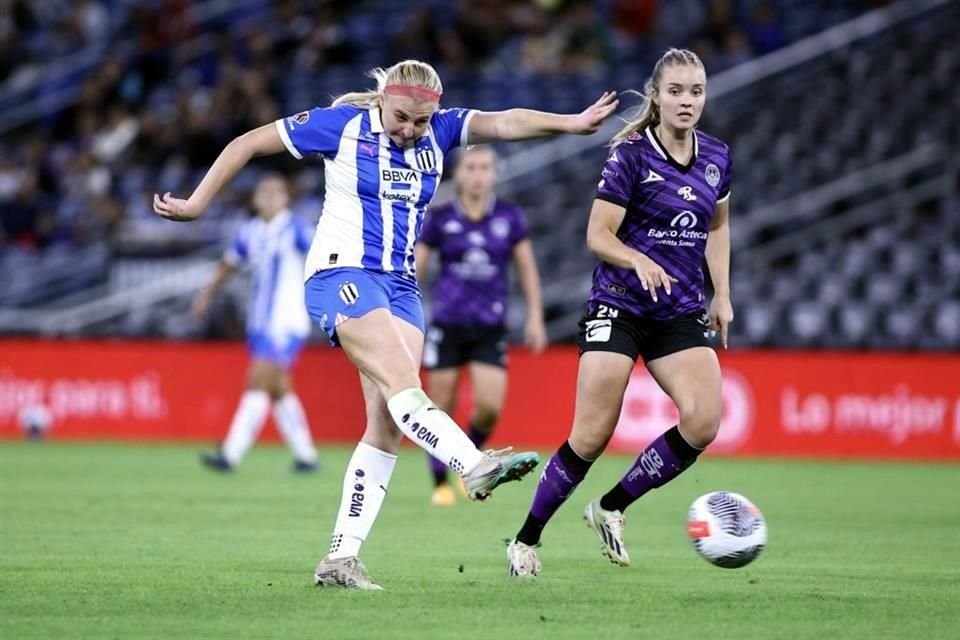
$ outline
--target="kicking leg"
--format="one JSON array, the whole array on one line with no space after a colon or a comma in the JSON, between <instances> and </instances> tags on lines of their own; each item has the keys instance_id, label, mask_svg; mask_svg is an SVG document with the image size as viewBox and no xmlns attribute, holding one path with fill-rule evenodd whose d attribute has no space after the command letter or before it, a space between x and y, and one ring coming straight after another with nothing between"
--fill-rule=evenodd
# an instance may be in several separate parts
<instances>
[{"instance_id":1,"label":"kicking leg","mask_svg":"<svg viewBox=\"0 0 960 640\"><path fill-rule=\"evenodd\" d=\"M452 469L463 476L468 495L473 499L485 499L500 484L522 478L534 468L540 458L534 453L512 454L509 450L486 455L478 450L455 422L429 399L420 386L418 370L424 335L416 326L393 316L384 309L377 309L361 317L344 322L338 329L341 344L355 365L376 383L381 393L387 399L387 407L395 423L407 437Z\"/></svg>"}]
</instances>

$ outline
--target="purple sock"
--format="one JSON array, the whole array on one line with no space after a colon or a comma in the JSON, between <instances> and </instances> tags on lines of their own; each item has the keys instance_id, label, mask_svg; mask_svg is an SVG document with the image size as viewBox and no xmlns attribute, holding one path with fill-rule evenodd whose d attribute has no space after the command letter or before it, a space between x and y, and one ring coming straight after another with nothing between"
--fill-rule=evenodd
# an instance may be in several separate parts
<instances>
[{"instance_id":1,"label":"purple sock","mask_svg":"<svg viewBox=\"0 0 960 640\"><path fill-rule=\"evenodd\" d=\"M651 490L660 487L674 479L695 462L702 450L692 447L679 432L675 425L656 439L644 450L618 484L601 498L602 509L623 511L631 504Z\"/></svg>"},{"instance_id":2,"label":"purple sock","mask_svg":"<svg viewBox=\"0 0 960 640\"><path fill-rule=\"evenodd\" d=\"M566 467L557 454L554 454L548 462L543 472L536 491L530 511L533 516L542 521L548 521L556 511L567 499L579 483L583 480L584 476L575 474Z\"/></svg>"},{"instance_id":3,"label":"purple sock","mask_svg":"<svg viewBox=\"0 0 960 640\"><path fill-rule=\"evenodd\" d=\"M546 464L538 484L528 517L517 536L517 540L529 545L537 545L544 527L557 510L570 496L584 478L592 463L579 457L566 441Z\"/></svg>"},{"instance_id":4,"label":"purple sock","mask_svg":"<svg viewBox=\"0 0 960 640\"><path fill-rule=\"evenodd\" d=\"M471 424L468 433L468 437L478 449L481 449L486 441L489 437L493 429L484 430L478 429L475 425Z\"/></svg>"},{"instance_id":5,"label":"purple sock","mask_svg":"<svg viewBox=\"0 0 960 640\"><path fill-rule=\"evenodd\" d=\"M427 454L428 464L436 486L439 486L448 482L447 477L447 467L444 463L432 456L428 455Z\"/></svg>"}]
</instances>

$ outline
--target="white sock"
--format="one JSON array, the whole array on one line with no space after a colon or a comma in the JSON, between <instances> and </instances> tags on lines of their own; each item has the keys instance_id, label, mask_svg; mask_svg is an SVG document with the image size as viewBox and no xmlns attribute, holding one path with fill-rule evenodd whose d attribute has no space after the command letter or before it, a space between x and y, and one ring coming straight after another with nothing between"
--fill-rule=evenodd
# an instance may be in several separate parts
<instances>
[{"instance_id":1,"label":"white sock","mask_svg":"<svg viewBox=\"0 0 960 640\"><path fill-rule=\"evenodd\" d=\"M458 425L432 402L420 388L411 388L400 392L388 400L387 405L393 419L404 434L434 457L462 476L482 461L483 455Z\"/></svg>"},{"instance_id":2,"label":"white sock","mask_svg":"<svg viewBox=\"0 0 960 640\"><path fill-rule=\"evenodd\" d=\"M222 453L225 459L232 465L238 464L256 439L267 417L270 406L270 396L266 391L258 390L247 390L242 396L231 423L227 437L222 446Z\"/></svg>"},{"instance_id":3,"label":"white sock","mask_svg":"<svg viewBox=\"0 0 960 640\"><path fill-rule=\"evenodd\" d=\"M357 556L378 515L387 492L387 488L398 456L380 450L361 442L357 446L348 464L344 478L342 497L328 555L331 559Z\"/></svg>"},{"instance_id":4,"label":"white sock","mask_svg":"<svg viewBox=\"0 0 960 640\"><path fill-rule=\"evenodd\" d=\"M296 460L306 462L315 462L317 458L317 453L314 447L306 416L298 397L294 392L288 392L278 401L274 403L273 414L279 430L282 436L293 453Z\"/></svg>"}]
</instances>

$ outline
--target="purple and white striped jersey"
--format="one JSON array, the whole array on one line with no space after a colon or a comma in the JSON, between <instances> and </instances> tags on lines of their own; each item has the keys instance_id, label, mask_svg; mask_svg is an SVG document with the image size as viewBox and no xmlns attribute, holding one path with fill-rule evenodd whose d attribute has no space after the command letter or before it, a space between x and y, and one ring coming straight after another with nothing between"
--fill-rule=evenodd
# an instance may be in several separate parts
<instances>
[{"instance_id":1,"label":"purple and white striped jersey","mask_svg":"<svg viewBox=\"0 0 960 640\"><path fill-rule=\"evenodd\" d=\"M595 268L588 306L591 311L600 303L622 309L643 319L666 320L704 309L704 276L702 268L707 239L715 206L730 197L732 163L728 146L718 139L697 131L693 132L694 148L690 162L685 167L672 158L650 126L643 131L637 132L612 150L604 167L595 197L624 207L627 211L616 236L626 245L648 256L679 282L672 284L672 295L659 294L657 303L644 291L634 270L615 266L602 262Z\"/></svg>"},{"instance_id":2,"label":"purple and white striped jersey","mask_svg":"<svg viewBox=\"0 0 960 640\"><path fill-rule=\"evenodd\" d=\"M470 220L456 201L430 209L426 216L420 238L420 242L436 250L440 259L439 277L433 291L432 322L450 325L500 326L505 322L508 293L508 272L516 245L527 237L529 232L525 216L517 205L493 198L485 216L479 220Z\"/></svg>"}]
</instances>

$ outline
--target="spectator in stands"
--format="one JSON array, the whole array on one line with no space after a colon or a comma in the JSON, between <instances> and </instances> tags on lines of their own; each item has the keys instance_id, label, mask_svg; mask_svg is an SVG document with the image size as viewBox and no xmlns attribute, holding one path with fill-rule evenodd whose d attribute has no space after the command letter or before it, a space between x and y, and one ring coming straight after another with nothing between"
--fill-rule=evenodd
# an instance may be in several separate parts
<instances>
[{"instance_id":1,"label":"spectator in stands","mask_svg":"<svg viewBox=\"0 0 960 640\"><path fill-rule=\"evenodd\" d=\"M482 65L506 42L512 33L512 24L509 4L503 0L466 0L458 3L452 26L456 41L462 44L465 60L470 64Z\"/></svg>"},{"instance_id":2,"label":"spectator in stands","mask_svg":"<svg viewBox=\"0 0 960 640\"><path fill-rule=\"evenodd\" d=\"M162 0L152 3L126 3L105 22L100 8L113 5L105 0L32 2L11 0L9 12L0 14L0 76L9 75L4 91L24 93L21 103L37 92L45 106L76 93L54 74L47 78L41 61L85 43L93 32L103 55L89 75L78 77L79 97L65 109L18 131L4 131L4 141L19 145L25 136L42 136L55 143L49 151L56 177L55 195L62 199L67 181L59 172L68 157L90 149L96 138L119 142L137 128L140 132L120 155L110 150L96 162L111 171L118 162L128 172L166 173L190 180L190 171L203 169L204 149L221 147L233 137L282 111L283 102L301 91L326 92L283 82L290 70L320 71L319 62L353 65L359 49L353 40L351 14L368 9L350 0L325 1L321 9L295 0L284 0L252 21L232 17L243 12L230 10L229 17L202 21L186 0ZM478 67L494 81L483 86L496 86L496 77L530 70L536 75L568 72L611 73L608 59L595 55L597 40L590 29L569 31L566 16L596 14L587 3L542 0L521 3L486 0L481 4L462 2L448 8L411 12L411 35L400 39L409 46L440 50L435 59L458 73L456 89L469 91ZM679 26L676 37L698 32L704 18L700 0L612 2L609 29L630 32L624 55L642 57L652 19ZM712 69L743 58L746 52L738 36L724 35L714 52L704 51L703 57ZM715 23L731 26L730 0L716 0ZM124 209L136 209L131 190L122 188L123 178L118 172L113 195L125 197ZM194 149L186 171L167 171L180 160L174 150ZM546 92L528 90L522 92L548 102L563 94L564 86ZM211 37L215 46L209 52L196 54L195 35ZM130 112L120 127L108 117L120 103ZM762 2L752 15L763 26L767 9L777 3ZM176 105L176 95L199 95L195 103ZM366 42L363 50L370 54L384 43ZM456 29L467 33L463 44L457 42ZM321 54L317 53L313 36L322 39ZM241 217L241 208L233 206L228 215ZM745 24L751 43L759 36ZM46 192L49 181L41 175L41 191ZM289 168L290 160L284 159L275 168ZM490 91L477 96L490 102ZM345 37L347 48L336 52ZM77 210L92 204L76 202ZM667 23L654 32L662 36ZM430 34L438 31L439 46Z\"/></svg>"},{"instance_id":3,"label":"spectator in stands","mask_svg":"<svg viewBox=\"0 0 960 640\"><path fill-rule=\"evenodd\" d=\"M614 0L611 9L610 27L617 33L622 34L630 38L646 38L652 36L655 25L658 7L658 0Z\"/></svg>"},{"instance_id":4,"label":"spectator in stands","mask_svg":"<svg viewBox=\"0 0 960 640\"><path fill-rule=\"evenodd\" d=\"M643 49L644 44L653 39L658 10L658 0L615 0L610 10L609 27L612 35L611 43L617 51L620 59L629 60L635 59Z\"/></svg>"},{"instance_id":5,"label":"spectator in stands","mask_svg":"<svg viewBox=\"0 0 960 640\"><path fill-rule=\"evenodd\" d=\"M506 68L517 69L512 65L514 60L519 61L519 69L534 75L549 75L559 73L562 69L564 60L565 42L564 33L553 21L552 16L546 10L540 9L532 13L528 20L525 31L508 46L502 55Z\"/></svg>"},{"instance_id":6,"label":"spectator in stands","mask_svg":"<svg viewBox=\"0 0 960 640\"><path fill-rule=\"evenodd\" d=\"M731 0L710 0L707 9L707 14L703 25L698 35L708 41L716 51L725 47L728 32L736 26L734 19Z\"/></svg>"},{"instance_id":7,"label":"spectator in stands","mask_svg":"<svg viewBox=\"0 0 960 640\"><path fill-rule=\"evenodd\" d=\"M297 53L294 64L297 69L319 71L326 66L344 64L351 60L354 55L356 47L350 40L347 33L341 25L341 19L334 7L327 5L322 5L317 12L309 34Z\"/></svg>"},{"instance_id":8,"label":"spectator in stands","mask_svg":"<svg viewBox=\"0 0 960 640\"><path fill-rule=\"evenodd\" d=\"M454 38L452 33L437 23L434 9L426 5L422 5L411 11L407 23L397 32L392 41L393 56L400 59L422 59L434 61L438 64L452 63L458 65L462 61L458 58L461 51L459 43L450 44Z\"/></svg>"},{"instance_id":9,"label":"spectator in stands","mask_svg":"<svg viewBox=\"0 0 960 640\"><path fill-rule=\"evenodd\" d=\"M18 180L14 197L6 202L0 202L0 247L5 245L16 246L22 249L33 250L47 246L53 231L53 216L48 199L43 197L38 189L36 173L31 167L22 171Z\"/></svg>"},{"instance_id":10,"label":"spectator in stands","mask_svg":"<svg viewBox=\"0 0 960 640\"><path fill-rule=\"evenodd\" d=\"M762 0L756 4L750 14L750 18L746 27L746 33L754 52L758 55L764 55L780 48L785 44L785 36L773 3L766 0Z\"/></svg>"},{"instance_id":11,"label":"spectator in stands","mask_svg":"<svg viewBox=\"0 0 960 640\"><path fill-rule=\"evenodd\" d=\"M73 7L73 12L70 18L79 32L83 34L86 43L100 45L109 34L110 28L110 16L103 4L95 0L78 0Z\"/></svg>"},{"instance_id":12,"label":"spectator in stands","mask_svg":"<svg viewBox=\"0 0 960 640\"><path fill-rule=\"evenodd\" d=\"M723 70L744 62L754 56L749 43L743 31L738 28L731 28L727 33L721 49L716 52L704 63L710 65L711 70L715 72Z\"/></svg>"},{"instance_id":13,"label":"spectator in stands","mask_svg":"<svg viewBox=\"0 0 960 640\"><path fill-rule=\"evenodd\" d=\"M600 73L611 59L611 52L609 47L610 37L608 30L597 14L595 9L590 3L574 3L563 12L561 21L564 44L562 70L569 73Z\"/></svg>"}]
</instances>

